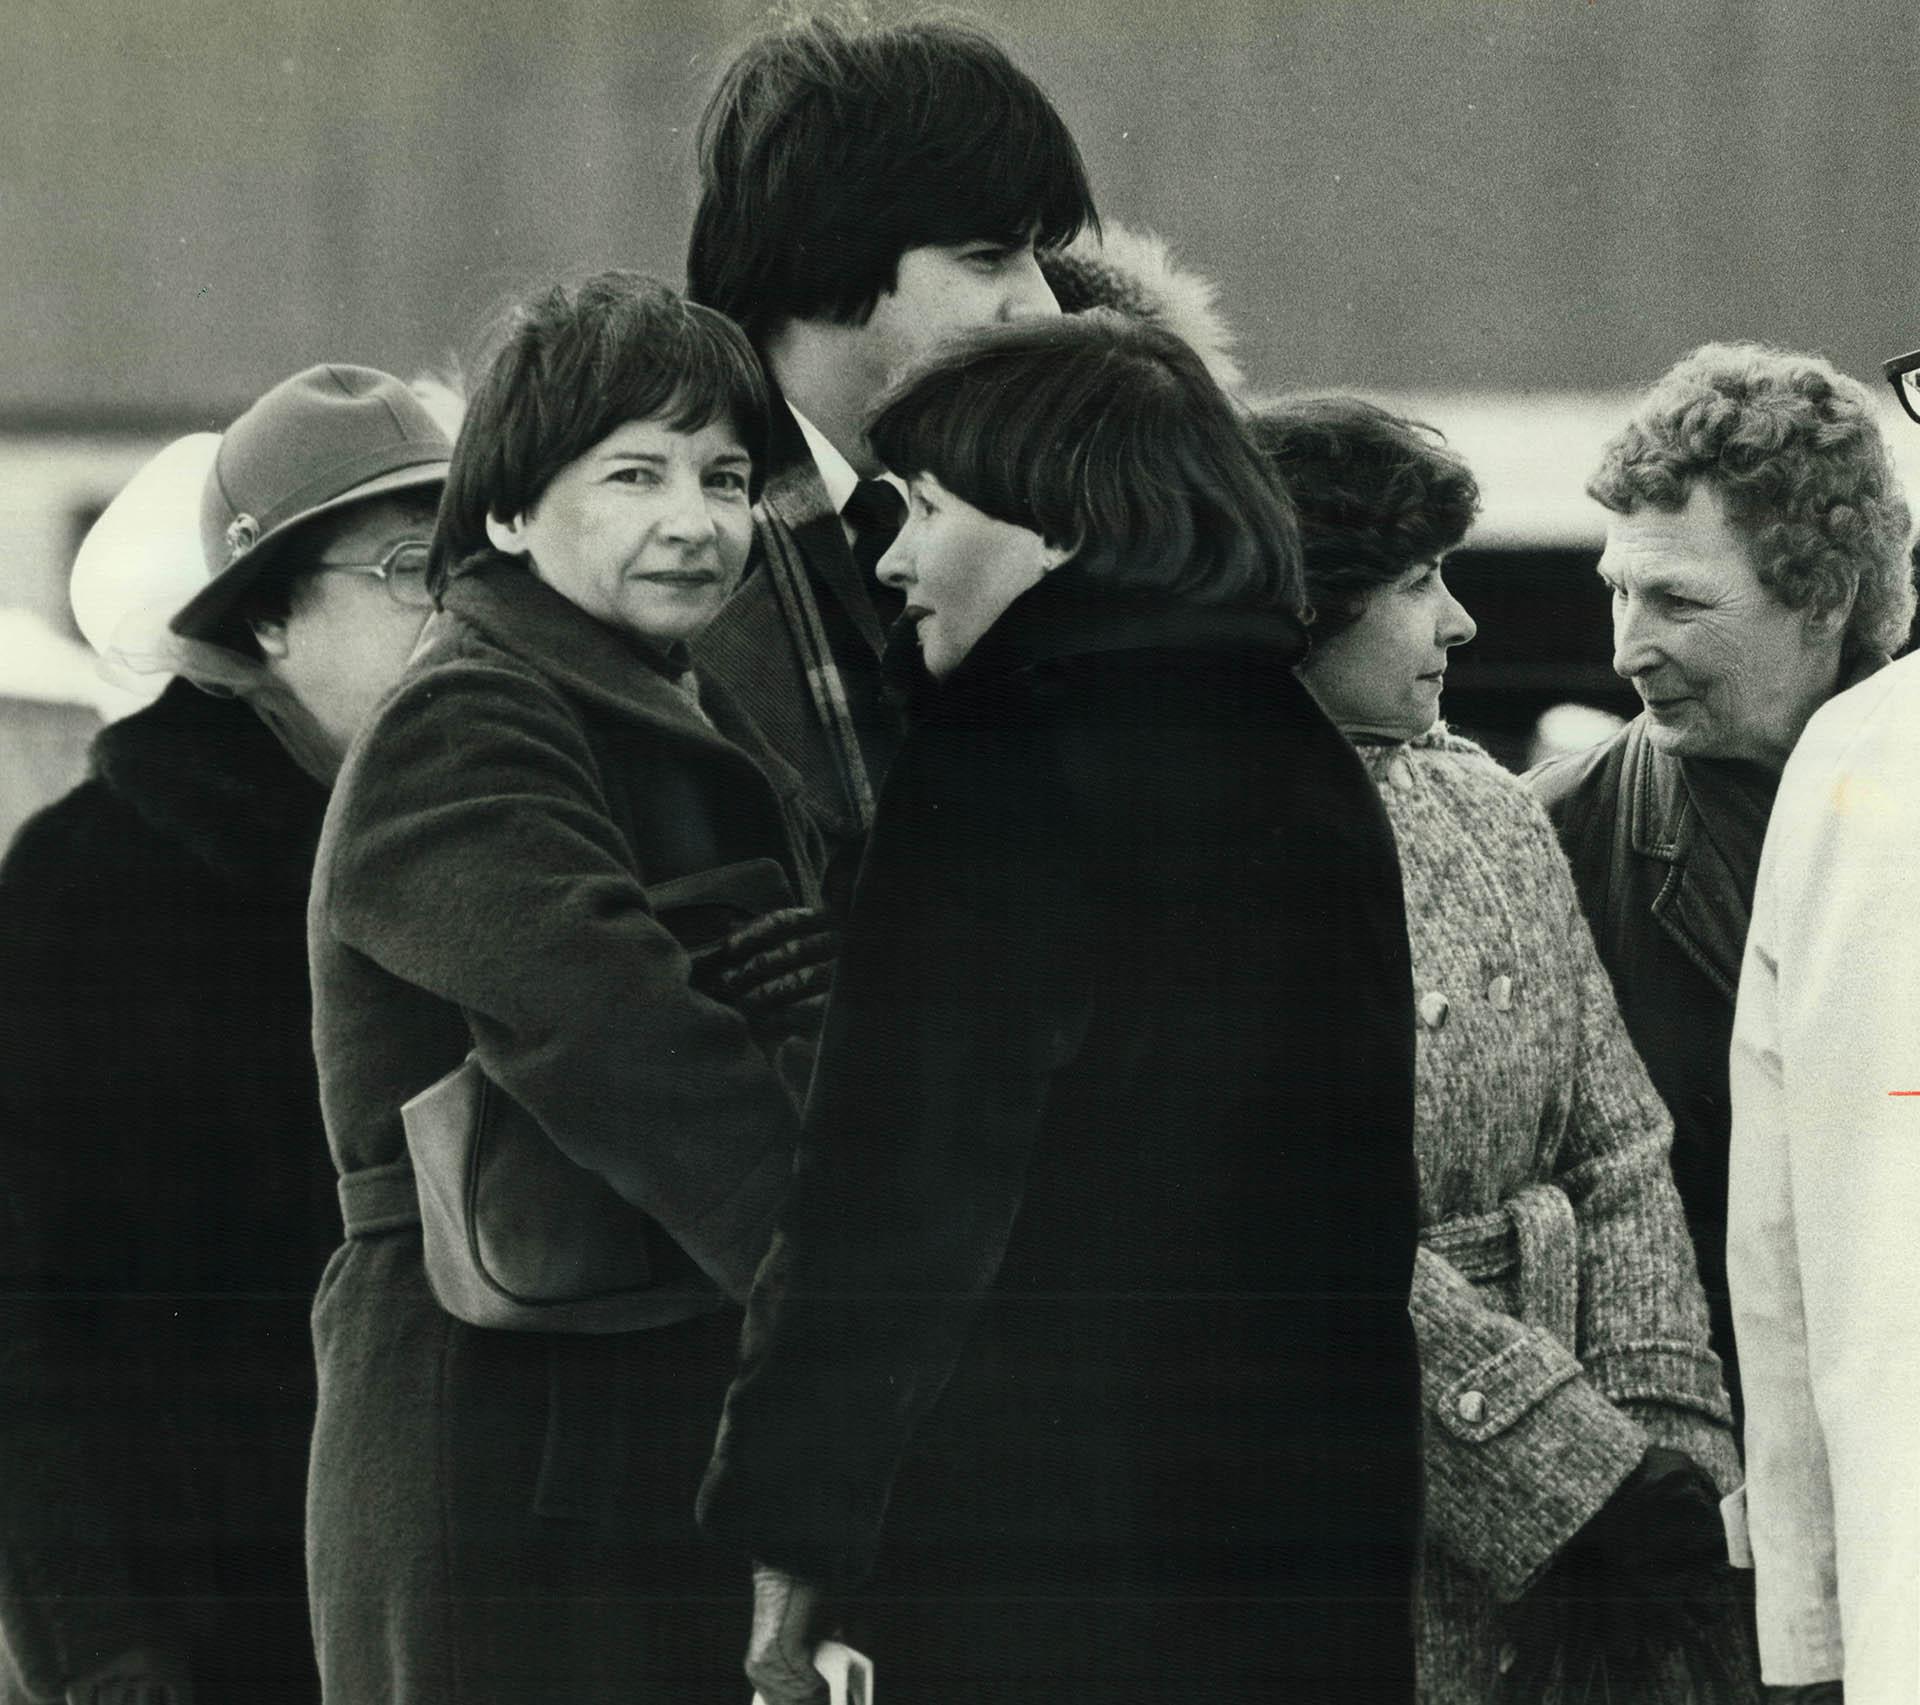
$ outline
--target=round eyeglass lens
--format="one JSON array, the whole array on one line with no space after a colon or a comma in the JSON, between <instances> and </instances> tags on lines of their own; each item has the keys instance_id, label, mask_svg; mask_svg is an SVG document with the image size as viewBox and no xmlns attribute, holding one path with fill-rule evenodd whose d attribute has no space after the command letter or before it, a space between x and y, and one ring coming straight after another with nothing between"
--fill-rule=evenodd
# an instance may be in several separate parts
<instances>
[{"instance_id":1,"label":"round eyeglass lens","mask_svg":"<svg viewBox=\"0 0 1920 1705\"><path fill-rule=\"evenodd\" d=\"M427 588L427 570L431 549L424 541L400 545L386 559L386 577L389 590L395 600L409 607L430 608L432 600Z\"/></svg>"}]
</instances>

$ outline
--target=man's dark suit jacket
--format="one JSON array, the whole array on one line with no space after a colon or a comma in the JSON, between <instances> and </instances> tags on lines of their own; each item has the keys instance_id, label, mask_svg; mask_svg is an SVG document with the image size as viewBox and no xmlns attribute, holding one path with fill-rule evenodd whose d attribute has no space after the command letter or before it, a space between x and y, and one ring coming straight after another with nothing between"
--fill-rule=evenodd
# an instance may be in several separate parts
<instances>
[{"instance_id":1,"label":"man's dark suit jacket","mask_svg":"<svg viewBox=\"0 0 1920 1705\"><path fill-rule=\"evenodd\" d=\"M786 403L776 399L768 472L757 514L756 546L741 586L695 645L696 668L722 685L753 717L764 737L803 777L806 803L835 852L845 856L863 840L871 821L873 797L900 737L901 719L882 691L881 659L886 633L870 580L863 580L801 429Z\"/></svg>"}]
</instances>

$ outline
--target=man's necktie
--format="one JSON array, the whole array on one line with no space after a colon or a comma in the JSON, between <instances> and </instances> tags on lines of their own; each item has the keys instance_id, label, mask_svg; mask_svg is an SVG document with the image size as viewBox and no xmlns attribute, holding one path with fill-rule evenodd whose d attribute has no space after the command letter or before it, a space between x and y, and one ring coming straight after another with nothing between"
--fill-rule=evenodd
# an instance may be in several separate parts
<instances>
[{"instance_id":1,"label":"man's necktie","mask_svg":"<svg viewBox=\"0 0 1920 1705\"><path fill-rule=\"evenodd\" d=\"M851 550L861 581L870 594L883 629L890 627L904 608L904 596L874 579L876 566L897 535L905 518L905 503L897 488L886 480L860 480L842 508L842 515L853 531Z\"/></svg>"}]
</instances>

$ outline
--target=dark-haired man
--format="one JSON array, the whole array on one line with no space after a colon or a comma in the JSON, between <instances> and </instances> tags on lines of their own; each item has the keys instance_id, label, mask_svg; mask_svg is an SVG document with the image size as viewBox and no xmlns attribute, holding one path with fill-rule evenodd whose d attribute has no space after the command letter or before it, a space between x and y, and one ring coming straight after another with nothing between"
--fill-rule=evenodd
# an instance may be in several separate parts
<instances>
[{"instance_id":1,"label":"dark-haired man","mask_svg":"<svg viewBox=\"0 0 1920 1705\"><path fill-rule=\"evenodd\" d=\"M75 615L95 649L176 675L153 705L109 726L94 743L91 777L26 824L0 870L0 1699L99 1705L203 1705L317 1698L306 1602L301 1525L313 1394L308 1299L339 1228L313 1064L305 937L309 876L330 782L348 739L414 647L427 607L421 570L451 446L432 416L398 380L366 368L325 365L276 385L226 431L171 445L101 517L74 570Z\"/></svg>"},{"instance_id":2,"label":"dark-haired man","mask_svg":"<svg viewBox=\"0 0 1920 1705\"><path fill-rule=\"evenodd\" d=\"M749 332L778 393L756 564L698 647L703 666L723 679L805 780L810 805L833 843L850 847L863 835L899 728L881 692L881 651L901 600L872 574L905 509L862 437L865 413L900 365L954 331L1059 310L1037 255L1098 224L1082 160L1063 120L1037 85L982 31L942 21L857 29L814 18L774 29L746 47L719 81L700 124L700 197L688 253L688 295L729 314Z\"/></svg>"}]
</instances>

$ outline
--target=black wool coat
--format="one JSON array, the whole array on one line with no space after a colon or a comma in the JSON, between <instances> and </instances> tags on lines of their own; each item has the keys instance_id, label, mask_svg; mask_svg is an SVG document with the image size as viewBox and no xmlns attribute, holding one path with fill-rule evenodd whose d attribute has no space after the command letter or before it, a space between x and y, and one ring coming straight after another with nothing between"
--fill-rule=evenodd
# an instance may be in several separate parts
<instances>
[{"instance_id":1,"label":"black wool coat","mask_svg":"<svg viewBox=\"0 0 1920 1705\"><path fill-rule=\"evenodd\" d=\"M189 1638L201 1701L313 1698L316 1694L302 1574L301 1518L313 1385L306 1320L312 1290L339 1229L312 1065L304 928L309 876L325 799L246 706L173 682L156 703L99 734L89 779L26 824L0 870L0 1645L31 1698L57 1697L67 1679L136 1644Z\"/></svg>"},{"instance_id":2,"label":"black wool coat","mask_svg":"<svg viewBox=\"0 0 1920 1705\"><path fill-rule=\"evenodd\" d=\"M1420 1477L1417 1364L1407 1305L1415 1242L1411 988L1401 885L1390 829L1356 756L1293 677L1299 631L1288 618L1080 602L1063 573L1015 604L944 688L929 693L881 795L821 1049L792 1196L749 1306L744 1353L702 1499L708 1531L757 1558L844 1591L873 1575L853 1625L902 1696L918 1701L1341 1698L1411 1698L1410 1594Z\"/></svg>"},{"instance_id":3,"label":"black wool coat","mask_svg":"<svg viewBox=\"0 0 1920 1705\"><path fill-rule=\"evenodd\" d=\"M656 661L503 558L456 579L408 669L346 758L322 837L310 920L316 1045L329 1141L342 1172L394 1163L406 1153L400 1105L477 1050L487 1075L533 1115L560 1150L645 1210L662 1231L655 1271L663 1284L702 1271L737 1295L749 1284L789 1177L799 1111L739 1015L691 988L687 957L649 904L649 886L757 857L779 862L797 901L815 892L795 782L718 692L694 700ZM329 1700L627 1701L637 1697L737 1699L741 1574L699 1546L691 1509L726 1381L737 1318L728 1310L605 1338L472 1329L441 1312L426 1285L418 1226L350 1240L330 1263L313 1315L321 1394L312 1455L309 1561L321 1672Z\"/></svg>"}]
</instances>

